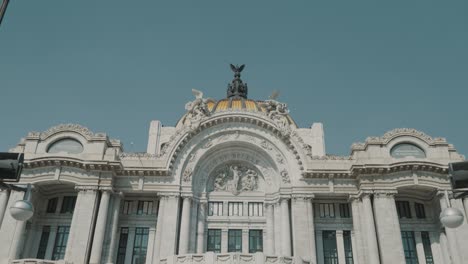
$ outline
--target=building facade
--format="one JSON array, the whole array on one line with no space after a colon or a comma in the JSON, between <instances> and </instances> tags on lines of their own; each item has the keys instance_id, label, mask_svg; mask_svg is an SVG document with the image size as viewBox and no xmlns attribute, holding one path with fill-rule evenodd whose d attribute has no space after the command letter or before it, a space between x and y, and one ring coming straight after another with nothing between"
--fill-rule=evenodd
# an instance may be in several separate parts
<instances>
[{"instance_id":1,"label":"building facade","mask_svg":"<svg viewBox=\"0 0 468 264\"><path fill-rule=\"evenodd\" d=\"M447 205L443 191L452 190L448 178L448 163L465 160L444 138L435 138L413 129L395 129L379 137L369 137L362 143L353 143L350 156L326 155L322 124L316 122L309 128L299 128L290 115L286 104L279 102L275 97L262 101L248 99L247 86L240 78L241 67L232 66L236 76L229 86L226 98L219 100L206 99L201 92L194 90L195 99L186 104L186 113L174 127L162 126L158 120L150 123L147 153L126 153L120 141L75 124L60 125L43 132L31 132L11 151L25 153L25 167L19 184L33 184L32 201L35 207L35 215L26 222L15 221L7 210L14 202L23 198L24 193L5 189L0 191L0 263L32 263L195 264L253 263L382 264L467 264L468 225L466 219L468 200L451 198L451 205L463 211L466 220L458 229L446 229L441 226L438 215Z\"/></svg>"}]
</instances>

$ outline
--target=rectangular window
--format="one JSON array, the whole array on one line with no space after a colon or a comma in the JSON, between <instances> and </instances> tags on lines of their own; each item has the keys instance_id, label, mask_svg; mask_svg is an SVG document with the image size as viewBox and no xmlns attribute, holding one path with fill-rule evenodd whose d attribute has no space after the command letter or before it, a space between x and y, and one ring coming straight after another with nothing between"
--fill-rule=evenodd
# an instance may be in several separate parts
<instances>
[{"instance_id":1,"label":"rectangular window","mask_svg":"<svg viewBox=\"0 0 468 264\"><path fill-rule=\"evenodd\" d=\"M336 235L336 231L323 231L322 233L323 243L324 263L325 264L338 264L338 255L337 250Z\"/></svg>"},{"instance_id":2,"label":"rectangular window","mask_svg":"<svg viewBox=\"0 0 468 264\"><path fill-rule=\"evenodd\" d=\"M73 213L75 207L76 199L78 197L74 196L64 196L61 208L60 213Z\"/></svg>"},{"instance_id":3,"label":"rectangular window","mask_svg":"<svg viewBox=\"0 0 468 264\"><path fill-rule=\"evenodd\" d=\"M263 203L261 202L252 202L248 203L249 216L263 216Z\"/></svg>"},{"instance_id":4,"label":"rectangular window","mask_svg":"<svg viewBox=\"0 0 468 264\"><path fill-rule=\"evenodd\" d=\"M46 208L46 213L55 213L57 208L58 201L58 197L54 197L56 198L52 198L48 200L47 209Z\"/></svg>"},{"instance_id":5,"label":"rectangular window","mask_svg":"<svg viewBox=\"0 0 468 264\"><path fill-rule=\"evenodd\" d=\"M141 227L135 229L135 236L133 250L132 260L132 264L145 264L147 251L148 241L149 228L141 228Z\"/></svg>"},{"instance_id":6,"label":"rectangular window","mask_svg":"<svg viewBox=\"0 0 468 264\"><path fill-rule=\"evenodd\" d=\"M429 232L421 232L422 242L425 255L426 263L427 264L434 264L434 262L431 247L431 243L430 239Z\"/></svg>"},{"instance_id":7,"label":"rectangular window","mask_svg":"<svg viewBox=\"0 0 468 264\"><path fill-rule=\"evenodd\" d=\"M122 227L120 232L119 245L118 243L117 259L116 264L124 264L125 262L127 245L128 241L128 227Z\"/></svg>"},{"instance_id":8,"label":"rectangular window","mask_svg":"<svg viewBox=\"0 0 468 264\"><path fill-rule=\"evenodd\" d=\"M263 252L263 230L249 230L249 253Z\"/></svg>"},{"instance_id":9,"label":"rectangular window","mask_svg":"<svg viewBox=\"0 0 468 264\"><path fill-rule=\"evenodd\" d=\"M243 216L243 203L241 202L229 202L228 205L228 215L231 216Z\"/></svg>"},{"instance_id":10,"label":"rectangular window","mask_svg":"<svg viewBox=\"0 0 468 264\"><path fill-rule=\"evenodd\" d=\"M138 215L147 215L152 214L153 210L153 202L151 201L138 201L137 212Z\"/></svg>"},{"instance_id":11,"label":"rectangular window","mask_svg":"<svg viewBox=\"0 0 468 264\"><path fill-rule=\"evenodd\" d=\"M238 229L230 229L228 232L228 252L242 252L242 230Z\"/></svg>"},{"instance_id":12,"label":"rectangular window","mask_svg":"<svg viewBox=\"0 0 468 264\"><path fill-rule=\"evenodd\" d=\"M38 251L36 257L38 259L44 259L45 257L47 247L50 233L50 226L43 226L42 233L40 239Z\"/></svg>"},{"instance_id":13,"label":"rectangular window","mask_svg":"<svg viewBox=\"0 0 468 264\"><path fill-rule=\"evenodd\" d=\"M418 264L418 260L417 256L415 240L414 236L414 232L410 231L402 231L401 233L406 263L407 264Z\"/></svg>"},{"instance_id":14,"label":"rectangular window","mask_svg":"<svg viewBox=\"0 0 468 264\"><path fill-rule=\"evenodd\" d=\"M208 229L207 249L207 251L210 251L216 253L220 253L221 251L221 230L219 229Z\"/></svg>"},{"instance_id":15,"label":"rectangular window","mask_svg":"<svg viewBox=\"0 0 468 264\"><path fill-rule=\"evenodd\" d=\"M130 215L132 212L132 205L133 201L129 200L125 200L123 204L122 210L122 214L126 215Z\"/></svg>"},{"instance_id":16,"label":"rectangular window","mask_svg":"<svg viewBox=\"0 0 468 264\"><path fill-rule=\"evenodd\" d=\"M349 204L345 203L341 203L340 205L339 203L340 217L343 218L349 218L351 217L350 212Z\"/></svg>"},{"instance_id":17,"label":"rectangular window","mask_svg":"<svg viewBox=\"0 0 468 264\"><path fill-rule=\"evenodd\" d=\"M344 248L345 252L345 264L353 264L353 259L352 244L351 231L343 231Z\"/></svg>"},{"instance_id":18,"label":"rectangular window","mask_svg":"<svg viewBox=\"0 0 468 264\"><path fill-rule=\"evenodd\" d=\"M335 218L335 211L334 204L332 203L319 203L318 206L319 210L319 214L320 218Z\"/></svg>"},{"instance_id":19,"label":"rectangular window","mask_svg":"<svg viewBox=\"0 0 468 264\"><path fill-rule=\"evenodd\" d=\"M70 228L69 226L58 226L55 241L54 247L53 249L52 260L60 260L64 258L68 239Z\"/></svg>"},{"instance_id":20,"label":"rectangular window","mask_svg":"<svg viewBox=\"0 0 468 264\"><path fill-rule=\"evenodd\" d=\"M424 204L419 203L415 203L416 218L417 217L419 219L425 219L426 217Z\"/></svg>"},{"instance_id":21,"label":"rectangular window","mask_svg":"<svg viewBox=\"0 0 468 264\"><path fill-rule=\"evenodd\" d=\"M399 217L400 218L411 218L411 216L410 205L408 201L396 201L397 212Z\"/></svg>"},{"instance_id":22,"label":"rectangular window","mask_svg":"<svg viewBox=\"0 0 468 264\"><path fill-rule=\"evenodd\" d=\"M221 202L209 202L208 205L208 215L211 216L222 216L223 214L223 203Z\"/></svg>"}]
</instances>

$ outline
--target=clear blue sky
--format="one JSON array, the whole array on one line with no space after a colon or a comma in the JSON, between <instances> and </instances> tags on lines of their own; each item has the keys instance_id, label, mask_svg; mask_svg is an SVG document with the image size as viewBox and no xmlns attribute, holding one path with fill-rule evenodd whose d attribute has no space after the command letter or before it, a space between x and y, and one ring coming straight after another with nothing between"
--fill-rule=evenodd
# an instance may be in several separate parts
<instances>
[{"instance_id":1,"label":"clear blue sky","mask_svg":"<svg viewBox=\"0 0 468 264\"><path fill-rule=\"evenodd\" d=\"M348 155L351 143L364 140L368 136L378 136L393 128L408 127L419 129L432 136L444 136L463 154L468 155L468 1L411 1L405 0L383 1L209 1L103 0L97 1L31 0L12 0L0 30L0 151L8 150L30 131L42 131L60 123L78 123L123 141L127 151L145 151L150 120L161 120L165 125L172 126L184 112L185 103L192 99L191 88L202 90L207 96L219 99L225 97L226 85L233 78L228 63L246 64L242 79L249 84L249 98L264 99L274 90L281 90L280 100L288 103L293 117L300 126L309 127L314 122L324 122L327 153Z\"/></svg>"}]
</instances>

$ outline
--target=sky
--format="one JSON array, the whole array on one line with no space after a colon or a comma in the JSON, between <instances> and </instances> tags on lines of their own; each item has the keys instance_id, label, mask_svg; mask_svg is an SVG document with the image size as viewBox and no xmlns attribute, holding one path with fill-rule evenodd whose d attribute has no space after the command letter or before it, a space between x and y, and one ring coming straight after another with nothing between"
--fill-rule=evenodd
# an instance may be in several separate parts
<instances>
[{"instance_id":1,"label":"sky","mask_svg":"<svg viewBox=\"0 0 468 264\"><path fill-rule=\"evenodd\" d=\"M349 155L351 143L363 141L369 136L381 136L388 130L401 127L415 128L435 137L445 137L461 154L468 155L468 1L395 0L391 1L320 1L239 0L235 1L204 0L194 1L119 0L81 1L47 0L11 0L0 30L0 151L8 151L31 131L42 131L62 123L78 123L95 132L103 132L122 141L126 151L145 151L150 120L160 120L165 126L174 126L184 112L185 103L193 99L192 88L203 91L206 97L221 99L225 97L227 84L234 78L228 64L247 64L241 77L249 86L249 99L265 100L275 89L281 92L278 100L288 104L293 119L302 127L310 127L313 122L323 122L327 154Z\"/></svg>"}]
</instances>

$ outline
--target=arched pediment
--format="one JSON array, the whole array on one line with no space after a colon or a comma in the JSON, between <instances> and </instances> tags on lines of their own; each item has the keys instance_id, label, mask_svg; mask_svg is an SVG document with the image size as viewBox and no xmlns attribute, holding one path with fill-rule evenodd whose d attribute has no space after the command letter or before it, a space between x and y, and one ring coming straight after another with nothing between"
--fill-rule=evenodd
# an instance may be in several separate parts
<instances>
[{"instance_id":1,"label":"arched pediment","mask_svg":"<svg viewBox=\"0 0 468 264\"><path fill-rule=\"evenodd\" d=\"M228 130L233 132L237 131L241 131L245 128L252 131L253 135L254 133L267 134L275 138L275 143L280 145L293 154L296 161L294 163L299 165L299 169L304 172L305 157L311 153L305 153L311 150L305 147L304 143L296 131L291 127L280 127L273 121L260 114L247 113L243 112L228 112L224 113L219 113L202 121L194 126L185 126L179 127L169 141L165 143L164 147L161 151L161 155L166 157L168 170L173 170L175 161L180 157L183 150L194 142L201 142L196 140L205 138L214 131L221 132Z\"/></svg>"},{"instance_id":2,"label":"arched pediment","mask_svg":"<svg viewBox=\"0 0 468 264\"><path fill-rule=\"evenodd\" d=\"M205 192L210 190L210 176L221 166L226 166L238 164L243 164L247 167L257 172L262 179L266 182L266 187L265 192L276 192L281 187L291 186L290 175L298 175L291 180L298 180L301 173L300 166L296 160L295 156L281 140L273 134L261 130L257 127L250 124L232 124L218 128L211 128L211 130L206 130L192 139L179 154L174 166L173 174L176 178L180 176L179 181L183 189L198 192Z\"/></svg>"}]
</instances>

